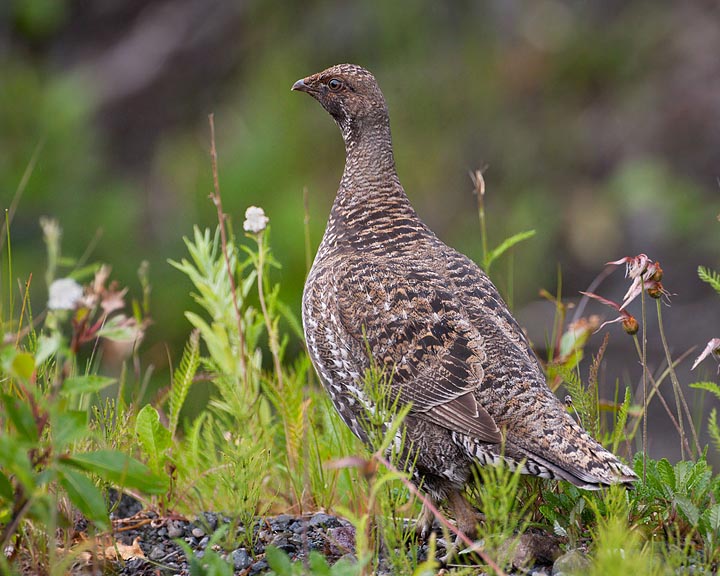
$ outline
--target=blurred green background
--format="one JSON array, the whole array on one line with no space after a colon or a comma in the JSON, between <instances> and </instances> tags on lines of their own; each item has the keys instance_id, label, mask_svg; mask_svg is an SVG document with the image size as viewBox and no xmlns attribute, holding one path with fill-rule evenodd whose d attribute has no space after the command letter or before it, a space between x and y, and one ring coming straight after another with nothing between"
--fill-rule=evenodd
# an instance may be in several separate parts
<instances>
[{"instance_id":1,"label":"blurred green background","mask_svg":"<svg viewBox=\"0 0 720 576\"><path fill-rule=\"evenodd\" d=\"M294 81L338 62L353 61L375 72L389 104L399 174L418 212L443 240L479 261L481 252L476 203L467 171L485 167L491 245L520 230L535 229L538 234L495 270L495 279L541 349L551 327L553 306L536 302L539 288L555 291L560 266L564 294L575 299L610 260L644 251L664 265L666 288L676 295L666 317L675 354L720 335L720 303L696 277L696 265L720 266L720 5L716 2L587 0L363 2L250 0L6 0L0 8L0 205L8 209L35 151L37 160L12 221L14 275L24 281L32 271L34 301L43 303L45 254L38 221L42 214L60 219L65 254L78 256L94 245L89 259L113 265L113 276L139 294L136 271L142 259L151 262L153 320L141 353L143 366L154 366L157 383L167 383L168 357L176 360L190 328L181 311L192 306L189 282L166 262L186 255L182 239L196 224L214 227L207 114L215 112L221 188L225 207L239 231L246 206L261 205L271 219L273 251L283 267L278 274L284 300L298 311L305 271L302 189L308 187L312 245L318 245L343 166L344 151L338 130L315 101L289 90ZM635 386L640 374L631 344L615 325L605 379L610 391L616 380ZM620 300L626 286L619 271L597 291ZM685 374L684 383L715 375L709 362L701 374ZM651 446L656 457L669 451L660 436ZM658 342L651 341L658 368L663 364ZM669 426L658 415L658 434Z\"/></svg>"}]
</instances>

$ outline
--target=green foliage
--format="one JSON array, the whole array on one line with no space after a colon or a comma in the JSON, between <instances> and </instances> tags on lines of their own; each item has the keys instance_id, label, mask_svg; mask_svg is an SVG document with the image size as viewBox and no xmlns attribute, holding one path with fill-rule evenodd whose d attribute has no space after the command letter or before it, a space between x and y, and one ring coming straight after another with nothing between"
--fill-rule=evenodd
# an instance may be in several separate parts
<instances>
[{"instance_id":1,"label":"green foliage","mask_svg":"<svg viewBox=\"0 0 720 576\"><path fill-rule=\"evenodd\" d=\"M502 565L510 565L520 536L529 525L529 509L536 495L521 494L521 467L511 470L506 464L502 463L496 466L480 468L474 487L476 497L485 518L479 525L478 536L484 543L483 549L492 558L496 559Z\"/></svg>"},{"instance_id":2,"label":"green foliage","mask_svg":"<svg viewBox=\"0 0 720 576\"><path fill-rule=\"evenodd\" d=\"M535 236L535 230L529 230L515 234L505 239L496 247L488 252L485 256L483 262L483 268L489 273L490 270L493 263L509 250L519 243Z\"/></svg>"},{"instance_id":3,"label":"green foliage","mask_svg":"<svg viewBox=\"0 0 720 576\"><path fill-rule=\"evenodd\" d=\"M175 435L179 421L180 411L186 399L196 373L200 364L199 332L195 330L191 334L186 345L180 362L173 376L173 383L171 389L169 401L169 430L171 438Z\"/></svg>"},{"instance_id":4,"label":"green foliage","mask_svg":"<svg viewBox=\"0 0 720 576\"><path fill-rule=\"evenodd\" d=\"M597 505L594 510L598 525L593 529L594 543L594 551L590 570L585 573L594 576L619 576L629 574L667 574L672 573L652 555L650 547L644 544L638 531L628 527L628 517L630 510L624 488L612 487L603 499L602 510Z\"/></svg>"},{"instance_id":5,"label":"green foliage","mask_svg":"<svg viewBox=\"0 0 720 576\"><path fill-rule=\"evenodd\" d=\"M58 226L49 220L43 224L48 251L47 281L61 277L94 280L85 290L96 298L68 310L50 310L42 328L33 318L28 292L17 303L9 296L11 311L22 305L19 317L3 323L15 332L0 349L0 515L3 545L42 531L47 557L52 555L54 531L68 520L57 513L72 505L102 530L109 527L104 490L110 484L143 492L161 512L214 509L232 514L232 527L216 532L201 559L185 545L193 574L232 574L232 567L211 545L241 538L250 550L255 543L252 525L271 508L300 512L322 508L342 512L356 526L356 562L343 559L331 566L323 556L312 552L303 563L270 546L266 559L276 574L358 574L384 570L405 574L433 574L437 569L432 538L430 559L421 562L417 542L407 518L418 514L409 472L417 454L405 437L403 423L410 409L391 393L392 370L372 364L357 400L367 409L359 416L371 453L359 444L335 412L325 392L317 387L306 353L290 361L285 356L292 337L301 335L300 323L280 297L280 287L272 280L278 265L270 249L270 230L248 235L245 246L227 228L227 244L219 233L197 228L186 242L189 258L171 264L191 280L197 309L186 313L192 329L168 390L146 405L137 394L129 404L125 397L127 370L114 378L102 375L94 352L99 341L137 341L142 332L149 304L146 271L140 273L143 299L132 303L132 316L107 312L125 293L106 285L108 270L97 266L80 266L60 255ZM568 484L526 480L504 466L481 470L471 491L486 517L479 527L484 551L502 565L509 565L515 542L531 523L559 535L567 548L590 547L592 574L659 571L653 542L660 540L674 566L717 562L720 537L720 482L702 456L691 462L646 461L646 479L635 491L609 490L592 494ZM566 306L557 298L558 317L547 374L553 387L564 382L572 400L569 407L585 427L615 450L631 441L635 432L627 420L637 412L628 388L621 403L601 404L598 394L598 372L604 345L592 362L585 382L580 368L593 328L581 322L565 327ZM209 403L184 423L180 418L189 394L204 386ZM534 235L528 231L509 238L484 256L486 269L517 243ZM720 449L720 427L713 409L709 422L709 435ZM720 397L720 386L703 381L692 386ZM717 274L706 270L701 277L716 288ZM117 398L99 398L118 383ZM655 379L656 389L667 375L667 371ZM635 469L640 475L643 460L636 458Z\"/></svg>"},{"instance_id":6,"label":"green foliage","mask_svg":"<svg viewBox=\"0 0 720 576\"><path fill-rule=\"evenodd\" d=\"M24 535L37 545L35 562L54 565L54 529L69 524L67 501L76 508L97 528L103 530L110 528L104 488L110 484L150 494L162 493L168 489L167 478L150 470L147 466L123 451L103 446L103 439L91 414L99 413L90 407L90 402L114 383L115 379L99 375L92 369L80 374L76 368L78 352L84 344L102 339L111 340L118 334L103 333L100 327L113 321L127 333L139 334L140 323L114 313L124 307L124 292L105 286L108 270L97 272L92 286L86 288L82 299L62 309L52 309L47 312L44 325L36 330L27 291L24 296L19 318L6 323L17 333L0 348L0 523L2 527L0 543L3 550L19 536ZM47 278L51 283L66 264L59 256L59 226L47 220L44 224L46 242L51 265Z\"/></svg>"},{"instance_id":7,"label":"green foliage","mask_svg":"<svg viewBox=\"0 0 720 576\"><path fill-rule=\"evenodd\" d=\"M170 431L161 424L158 412L154 407L148 404L143 407L137 415L135 425L135 433L142 451L146 458L150 467L156 472L162 472L164 468L172 442L172 435Z\"/></svg>"},{"instance_id":8,"label":"green foliage","mask_svg":"<svg viewBox=\"0 0 720 576\"><path fill-rule=\"evenodd\" d=\"M701 280L707 283L720 295L720 272L713 270L703 266L698 266L698 275Z\"/></svg>"},{"instance_id":9,"label":"green foliage","mask_svg":"<svg viewBox=\"0 0 720 576\"><path fill-rule=\"evenodd\" d=\"M317 551L311 551L306 562L301 561L291 562L286 552L270 545L266 550L266 558L273 575L280 576L304 576L310 574L314 576L359 576L362 572L359 565L347 559L342 559L330 566L325 557Z\"/></svg>"},{"instance_id":10,"label":"green foliage","mask_svg":"<svg viewBox=\"0 0 720 576\"><path fill-rule=\"evenodd\" d=\"M593 515L587 504L589 498L594 498L594 496L570 484L563 484L557 491L543 491L543 497L544 503L539 506L539 511L556 535L568 539L568 546L571 550L576 547L580 540L587 535L587 531L593 519Z\"/></svg>"},{"instance_id":11,"label":"green foliage","mask_svg":"<svg viewBox=\"0 0 720 576\"><path fill-rule=\"evenodd\" d=\"M233 576L234 572L233 567L229 560L224 559L219 553L215 551L214 546L226 536L227 531L227 526L223 526L213 533L203 553L202 557L198 557L188 544L182 540L176 540L176 542L183 550L189 562L189 570L190 576Z\"/></svg>"}]
</instances>

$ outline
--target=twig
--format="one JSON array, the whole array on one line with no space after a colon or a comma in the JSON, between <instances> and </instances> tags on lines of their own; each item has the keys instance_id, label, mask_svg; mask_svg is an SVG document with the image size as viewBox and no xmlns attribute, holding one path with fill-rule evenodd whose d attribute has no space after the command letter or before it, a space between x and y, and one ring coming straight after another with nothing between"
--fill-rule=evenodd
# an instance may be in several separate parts
<instances>
[{"instance_id":1,"label":"twig","mask_svg":"<svg viewBox=\"0 0 720 576\"><path fill-rule=\"evenodd\" d=\"M247 369L245 355L245 340L240 309L238 304L237 291L228 251L226 229L225 224L226 216L222 209L222 205L219 184L215 138L214 114L210 113L209 118L211 141L211 157L214 191L209 196L216 208L220 231L223 255L225 262L230 285L234 309L236 315L240 348L239 352L241 372L243 380L247 380Z\"/></svg>"}]
</instances>

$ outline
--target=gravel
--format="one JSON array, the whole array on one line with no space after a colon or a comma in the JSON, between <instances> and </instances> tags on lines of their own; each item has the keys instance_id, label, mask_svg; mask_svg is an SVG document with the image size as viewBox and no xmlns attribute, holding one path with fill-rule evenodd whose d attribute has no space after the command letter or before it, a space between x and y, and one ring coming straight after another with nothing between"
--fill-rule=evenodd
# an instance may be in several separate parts
<instances>
[{"instance_id":1,"label":"gravel","mask_svg":"<svg viewBox=\"0 0 720 576\"><path fill-rule=\"evenodd\" d=\"M136 541L146 557L113 562L112 573L122 576L188 576L190 568L186 555L176 541L183 541L191 548L196 558L202 558L209 548L226 560L233 567L235 576L250 576L270 572L265 555L266 546L272 545L284 550L293 561L305 559L311 551L321 552L331 565L341 558L354 559L355 528L345 519L323 512L300 516L284 515L256 519L251 527L238 526L222 514L204 513L193 519L175 516L162 518L150 511L136 511L136 505L126 505L124 497L112 516L116 530L114 536L117 542L128 545ZM580 556L561 557L557 541L551 536L537 532L532 535L524 535L517 557L517 573L544 576L552 574L565 574L585 559ZM214 531L224 526L235 533L227 533L215 543L211 538ZM427 556L428 548L422 543L417 549L420 561ZM390 574L389 562L380 561L380 573ZM438 558L447 552L439 542ZM558 569L553 570L553 563L559 556Z\"/></svg>"}]
</instances>

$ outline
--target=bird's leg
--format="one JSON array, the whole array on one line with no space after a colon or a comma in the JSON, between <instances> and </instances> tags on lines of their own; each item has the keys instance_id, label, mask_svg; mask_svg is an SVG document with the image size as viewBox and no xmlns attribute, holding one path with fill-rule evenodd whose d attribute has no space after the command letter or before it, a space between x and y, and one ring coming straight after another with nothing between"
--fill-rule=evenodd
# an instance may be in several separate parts
<instances>
[{"instance_id":1,"label":"bird's leg","mask_svg":"<svg viewBox=\"0 0 720 576\"><path fill-rule=\"evenodd\" d=\"M485 517L472 506L471 506L463 494L460 490L455 490L450 493L448 500L456 520L457 528L469 538L474 539L477 533L477 524Z\"/></svg>"},{"instance_id":2,"label":"bird's leg","mask_svg":"<svg viewBox=\"0 0 720 576\"><path fill-rule=\"evenodd\" d=\"M428 506L423 503L421 512L416 523L415 531L421 540L426 540L431 531L435 516Z\"/></svg>"},{"instance_id":3,"label":"bird's leg","mask_svg":"<svg viewBox=\"0 0 720 576\"><path fill-rule=\"evenodd\" d=\"M456 521L457 529L471 540L475 538L477 534L477 527L478 523L484 520L484 515L476 510L467 500L461 490L453 490L447 498ZM457 550L461 547L462 541L458 536L443 558L439 559L444 565L452 558Z\"/></svg>"}]
</instances>

